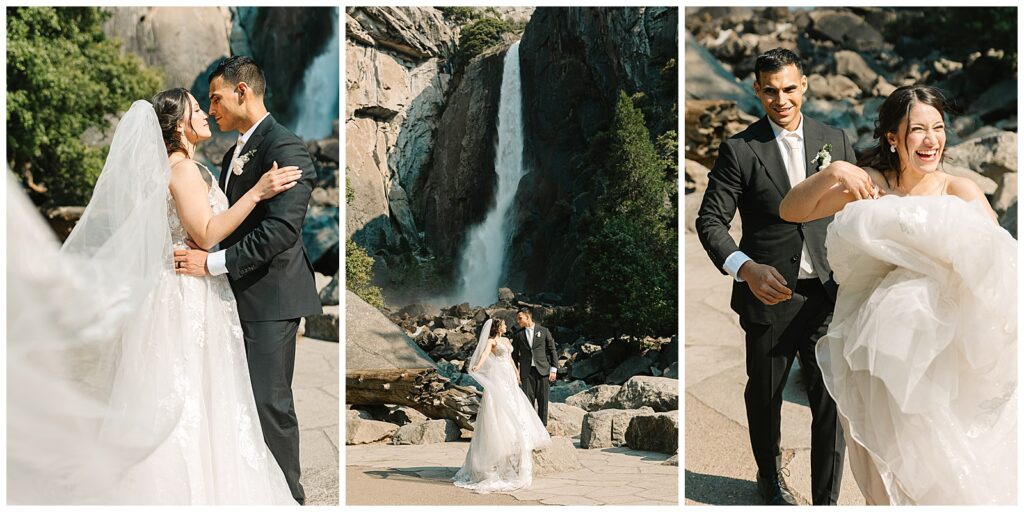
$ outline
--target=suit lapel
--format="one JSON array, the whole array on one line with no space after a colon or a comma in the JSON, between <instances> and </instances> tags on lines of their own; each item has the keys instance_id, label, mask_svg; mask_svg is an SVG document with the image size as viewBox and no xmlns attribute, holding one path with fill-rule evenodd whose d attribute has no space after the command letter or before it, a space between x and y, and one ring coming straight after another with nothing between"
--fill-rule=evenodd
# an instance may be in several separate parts
<instances>
[{"instance_id":1,"label":"suit lapel","mask_svg":"<svg viewBox=\"0 0 1024 512\"><path fill-rule=\"evenodd\" d=\"M804 115L804 135L806 170L806 177L809 177L818 171L817 165L813 163L819 150L821 150L825 143L822 132L818 123Z\"/></svg>"},{"instance_id":2,"label":"suit lapel","mask_svg":"<svg viewBox=\"0 0 1024 512\"><path fill-rule=\"evenodd\" d=\"M256 148L261 144L270 130L276 122L272 115L268 115L260 124L239 153L239 158ZM251 167L256 158L251 158L243 167L243 174L232 178L228 184L229 190L227 195L234 198L233 193L236 188L236 184L240 181L241 176L245 176L247 172L251 172Z\"/></svg>"},{"instance_id":3,"label":"suit lapel","mask_svg":"<svg viewBox=\"0 0 1024 512\"><path fill-rule=\"evenodd\" d=\"M231 157L233 154L235 146L233 145L227 152L222 160L221 167L221 172L218 180L220 189L225 192L225 196L227 193L225 187L225 183L227 179L227 175L230 171Z\"/></svg>"},{"instance_id":4,"label":"suit lapel","mask_svg":"<svg viewBox=\"0 0 1024 512\"><path fill-rule=\"evenodd\" d=\"M769 177L783 197L787 194L791 188L788 174L773 131L766 116L755 124L755 135L748 143L766 170Z\"/></svg>"}]
</instances>

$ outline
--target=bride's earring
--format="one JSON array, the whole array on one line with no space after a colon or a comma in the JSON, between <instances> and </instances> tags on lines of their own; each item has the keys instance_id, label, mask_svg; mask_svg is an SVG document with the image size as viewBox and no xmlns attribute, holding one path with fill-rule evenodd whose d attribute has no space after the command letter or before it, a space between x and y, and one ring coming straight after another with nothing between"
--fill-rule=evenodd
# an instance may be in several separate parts
<instances>
[{"instance_id":1,"label":"bride's earring","mask_svg":"<svg viewBox=\"0 0 1024 512\"><path fill-rule=\"evenodd\" d=\"M890 151L891 153L895 153L896 151L895 145L891 145L890 147Z\"/></svg>"}]
</instances>

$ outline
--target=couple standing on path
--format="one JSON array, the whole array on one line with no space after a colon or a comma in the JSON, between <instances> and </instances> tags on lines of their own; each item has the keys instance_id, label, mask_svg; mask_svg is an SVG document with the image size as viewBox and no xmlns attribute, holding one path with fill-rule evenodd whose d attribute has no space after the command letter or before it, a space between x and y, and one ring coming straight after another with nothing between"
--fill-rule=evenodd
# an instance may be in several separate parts
<instances>
[{"instance_id":1,"label":"couple standing on path","mask_svg":"<svg viewBox=\"0 0 1024 512\"><path fill-rule=\"evenodd\" d=\"M938 89L919 84L898 88L880 106L874 146L858 160L843 132L804 116L800 110L808 84L798 57L787 49L774 49L756 59L754 89L767 115L721 145L696 222L699 239L716 267L734 278L732 302L746 336L747 385L744 394L758 490L766 504L797 505L783 477L780 444L782 393L795 355L809 374L807 389L811 413L811 484L813 505L837 504L845 450L848 446L854 475L869 504L1007 504L1016 502L1016 242L994 222L995 215L980 189L970 180L943 173L940 167L945 141L946 100ZM729 234L729 225L738 210L743 222L739 246Z\"/></svg>"},{"instance_id":2,"label":"couple standing on path","mask_svg":"<svg viewBox=\"0 0 1024 512\"><path fill-rule=\"evenodd\" d=\"M517 312L516 319L519 328L510 340L506 337L507 327L502 319L489 319L483 324L475 351L469 361L469 373L484 389L474 426L473 437L463 465L453 479L455 485L480 493L509 492L530 487L532 480L533 450L547 446L551 440L546 429L550 383L556 381L557 369L554 365L557 360L554 341L549 330L535 323L529 309Z\"/></svg>"}]
</instances>

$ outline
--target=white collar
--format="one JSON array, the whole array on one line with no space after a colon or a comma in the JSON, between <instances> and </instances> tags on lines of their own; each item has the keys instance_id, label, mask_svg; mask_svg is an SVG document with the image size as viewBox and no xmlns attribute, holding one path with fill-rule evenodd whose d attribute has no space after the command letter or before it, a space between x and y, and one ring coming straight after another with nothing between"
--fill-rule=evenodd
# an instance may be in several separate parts
<instances>
[{"instance_id":1,"label":"white collar","mask_svg":"<svg viewBox=\"0 0 1024 512\"><path fill-rule=\"evenodd\" d=\"M790 134L796 134L800 141L804 139L803 115L801 112L799 124L795 130L790 131L776 124L771 118L766 116L769 122L776 139L780 139Z\"/></svg>"},{"instance_id":2,"label":"white collar","mask_svg":"<svg viewBox=\"0 0 1024 512\"><path fill-rule=\"evenodd\" d=\"M240 137L240 141L243 146L251 137L257 128L271 113L267 112L255 123L244 133Z\"/></svg>"}]
</instances>

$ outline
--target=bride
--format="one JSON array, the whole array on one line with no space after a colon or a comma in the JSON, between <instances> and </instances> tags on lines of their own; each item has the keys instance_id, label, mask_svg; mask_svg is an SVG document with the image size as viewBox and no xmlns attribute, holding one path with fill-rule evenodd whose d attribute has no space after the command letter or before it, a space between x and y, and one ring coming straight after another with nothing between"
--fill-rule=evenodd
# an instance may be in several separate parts
<instances>
[{"instance_id":1,"label":"bride","mask_svg":"<svg viewBox=\"0 0 1024 512\"><path fill-rule=\"evenodd\" d=\"M939 90L919 84L898 88L881 104L875 136L879 145L858 162L863 168L844 162L834 162L792 189L780 206L780 216L789 222L804 222L836 214L825 239L829 260L840 288L832 323L815 348L827 388L835 399L849 446L851 469L869 505L980 505L1016 503L1016 359L1016 241L995 223L995 215L979 187L967 178L952 176L939 169L945 144L946 101Z\"/></svg>"},{"instance_id":2,"label":"bride","mask_svg":"<svg viewBox=\"0 0 1024 512\"><path fill-rule=\"evenodd\" d=\"M13 504L295 504L283 473L266 446L254 403L240 324L231 288L224 276L193 277L175 275L171 253L189 243L209 248L228 236L259 203L291 187L302 173L292 166L268 171L246 196L230 208L211 173L194 158L196 146L211 135L206 115L186 89L173 89L156 94L152 103L137 100L119 122L102 172L84 214L59 252L45 227L23 197L12 197L8 228L14 250L8 249L9 292L21 299L8 304L8 377L19 386L8 396L8 492Z\"/></svg>"},{"instance_id":3,"label":"bride","mask_svg":"<svg viewBox=\"0 0 1024 512\"><path fill-rule=\"evenodd\" d=\"M467 488L479 493L509 492L530 487L532 481L533 450L550 444L550 436L523 392L517 384L519 372L511 357L512 347L510 340L505 337L506 325L502 319L488 319L482 328L477 346L471 359L469 373L484 389L474 426L473 436L464 463L453 479L456 486Z\"/></svg>"}]
</instances>

